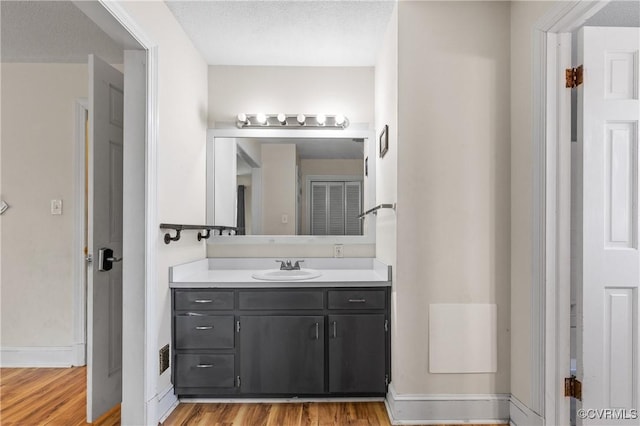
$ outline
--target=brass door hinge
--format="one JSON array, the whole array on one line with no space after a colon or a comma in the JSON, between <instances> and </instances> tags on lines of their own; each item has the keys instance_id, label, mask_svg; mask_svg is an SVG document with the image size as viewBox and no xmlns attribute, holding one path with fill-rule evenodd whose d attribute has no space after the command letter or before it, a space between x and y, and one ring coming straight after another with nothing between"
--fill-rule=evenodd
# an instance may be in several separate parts
<instances>
[{"instance_id":1,"label":"brass door hinge","mask_svg":"<svg viewBox=\"0 0 640 426\"><path fill-rule=\"evenodd\" d=\"M583 83L583 66L581 65L576 68L570 68L565 70L566 83L565 88L574 88L578 86Z\"/></svg>"},{"instance_id":2,"label":"brass door hinge","mask_svg":"<svg viewBox=\"0 0 640 426\"><path fill-rule=\"evenodd\" d=\"M576 379L576 376L572 376L569 378L565 378L565 397L572 397L582 401L582 385L580 381Z\"/></svg>"}]
</instances>

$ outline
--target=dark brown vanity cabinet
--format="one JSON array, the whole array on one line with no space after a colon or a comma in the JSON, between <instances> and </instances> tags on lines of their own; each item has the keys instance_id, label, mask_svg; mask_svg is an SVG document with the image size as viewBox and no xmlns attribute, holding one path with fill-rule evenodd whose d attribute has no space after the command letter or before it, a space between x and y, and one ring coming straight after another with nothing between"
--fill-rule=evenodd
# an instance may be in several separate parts
<instances>
[{"instance_id":1,"label":"dark brown vanity cabinet","mask_svg":"<svg viewBox=\"0 0 640 426\"><path fill-rule=\"evenodd\" d=\"M172 289L173 315L173 381L176 395L212 397L219 396L255 397L338 396L385 396L390 372L389 287L359 288L330 288L213 289L209 290Z\"/></svg>"}]
</instances>

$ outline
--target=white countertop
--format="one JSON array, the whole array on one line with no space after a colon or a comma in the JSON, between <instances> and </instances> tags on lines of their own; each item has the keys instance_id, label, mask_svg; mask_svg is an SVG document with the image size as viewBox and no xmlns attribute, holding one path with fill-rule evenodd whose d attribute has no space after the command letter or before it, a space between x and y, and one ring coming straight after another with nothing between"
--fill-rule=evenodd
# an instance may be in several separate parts
<instances>
[{"instance_id":1,"label":"white countertop","mask_svg":"<svg viewBox=\"0 0 640 426\"><path fill-rule=\"evenodd\" d=\"M276 265L274 259L216 259L210 258L175 266L170 268L170 288L231 288L318 287L369 287L376 286L385 287L391 285L390 274L390 267L374 259L347 258L339 259L305 259L304 268L310 268L322 272L320 276L315 278L291 281L266 281L253 278L252 274L258 270L273 269Z\"/></svg>"}]
</instances>

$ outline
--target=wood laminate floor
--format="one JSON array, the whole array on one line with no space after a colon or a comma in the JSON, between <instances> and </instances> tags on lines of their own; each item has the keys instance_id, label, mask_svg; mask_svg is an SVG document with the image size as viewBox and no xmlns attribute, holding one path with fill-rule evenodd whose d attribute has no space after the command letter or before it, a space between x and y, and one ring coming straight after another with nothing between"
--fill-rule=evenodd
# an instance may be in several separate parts
<instances>
[{"instance_id":1,"label":"wood laminate floor","mask_svg":"<svg viewBox=\"0 0 640 426\"><path fill-rule=\"evenodd\" d=\"M86 425L86 367L74 368L0 368L0 426L29 426L50 425L71 426ZM114 426L120 424L120 410L119 406L99 418L94 424L102 426Z\"/></svg>"},{"instance_id":2,"label":"wood laminate floor","mask_svg":"<svg viewBox=\"0 0 640 426\"><path fill-rule=\"evenodd\" d=\"M163 426L193 425L226 426L315 426L343 425L348 426L390 425L384 404L380 402L347 402L343 403L287 403L265 404L201 404L181 403L165 422Z\"/></svg>"},{"instance_id":3,"label":"wood laminate floor","mask_svg":"<svg viewBox=\"0 0 640 426\"><path fill-rule=\"evenodd\" d=\"M383 426L390 425L384 404L380 402L365 402L319 403L290 403L262 404L236 403L232 404L212 403L181 403L171 414L162 425L166 426L308 426ZM0 425L5 426L80 426L87 425L85 417L86 409L86 367L60 369L40 368L12 369L4 368L0 370ZM120 424L120 407L118 406L93 423L100 426L114 426Z\"/></svg>"}]
</instances>

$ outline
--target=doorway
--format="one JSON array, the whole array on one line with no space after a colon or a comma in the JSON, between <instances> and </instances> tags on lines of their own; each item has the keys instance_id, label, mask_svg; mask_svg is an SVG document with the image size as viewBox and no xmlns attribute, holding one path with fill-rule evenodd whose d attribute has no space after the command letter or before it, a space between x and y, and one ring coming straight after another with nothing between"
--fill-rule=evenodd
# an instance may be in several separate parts
<instances>
[{"instance_id":1,"label":"doorway","mask_svg":"<svg viewBox=\"0 0 640 426\"><path fill-rule=\"evenodd\" d=\"M547 423L558 424L569 424L573 411L570 405L570 399L564 396L564 379L571 375L571 295L570 286L572 275L576 276L575 268L581 266L572 261L572 218L571 209L574 192L571 185L571 173L581 173L579 167L572 169L571 120L571 91L565 88L565 69L572 69L571 54L571 33L598 16L599 12L607 6L608 2L568 2L552 9L541 19L536 31L534 54L534 69L541 70L540 77L534 81L534 209L534 251L539 250L540 256L534 259L533 307L534 345L540 345L544 352L533 358L533 377L537 390L533 395L535 410L542 414ZM580 318L581 313L577 312L576 319ZM574 252L577 246L574 238Z\"/></svg>"},{"instance_id":2,"label":"doorway","mask_svg":"<svg viewBox=\"0 0 640 426\"><path fill-rule=\"evenodd\" d=\"M156 326L147 308L147 300L153 301L153 292L147 299L145 295L147 276L152 280L155 274L155 237L158 232L154 223L156 204L155 152L157 111L156 96L157 51L154 43L145 36L133 20L119 5L94 1L73 3L68 2L2 2L3 18L15 17L20 8L26 9L27 19L14 19L18 26L25 26L29 23L33 24L38 13L45 15L46 21L45 31L53 27L63 28L67 34L73 31L72 26L66 25L71 18L83 19L83 28L88 28L87 20L91 20L94 31L104 39L112 36L113 31L126 33L135 44L131 46L143 50L143 69L128 71L135 64L124 59L114 63L124 63L125 74L137 78L130 87L138 87L134 92L137 97L135 119L129 121L137 125L125 130L125 139L128 132L130 138L129 151L125 150L124 177L129 190L122 201L128 214L124 222L124 253L131 261L130 267L124 272L125 294L130 303L125 307L124 318L134 325L125 330L123 337L124 353L141 354L127 360L124 366L124 382L122 387L126 394L127 408L123 407L123 421L132 424L142 424L156 421L154 407L147 407L148 394L155 394L155 376L148 371L155 371L151 362L144 362L145 357L151 359L146 351L155 346L146 341L153 334L146 331ZM76 227L76 219L83 216L83 208L78 209L78 215L74 214L77 206L74 201L84 199L75 197L75 192L83 192L83 188L74 188L73 147L73 115L83 115L85 108L70 101L64 101L58 110L66 115L49 126L49 134L31 138L29 146L33 146L37 158L49 158L49 164L55 167L48 178L37 179L31 174L17 182L23 184L31 180L40 184L35 186L44 187L47 182L54 181L64 174L69 193L45 195L46 198L63 199L62 214L56 216L52 209L51 216L60 218L71 225L63 232L69 240L65 249L70 255L66 260L55 251L53 256L59 256L57 264L62 265L69 271L64 277L70 288L53 293L69 299L65 312L46 324L48 328L63 320L68 330L70 346L47 351L31 351L41 359L53 359L58 366L84 363L84 319L87 313L84 309L85 295L80 291L84 288L82 281L85 259L82 242L83 226ZM40 246L33 243L40 241L54 249L59 240L44 238L42 231L44 223L33 222L32 228L37 237L24 237L25 227L21 227L24 241L31 244L32 250L19 256L33 270L41 267L43 255ZM29 209L25 203L15 201L8 212L15 217L39 210L49 216L49 203ZM38 31L31 31L31 39L37 38L42 42L30 44L35 49L42 49L52 55L54 49L47 49L46 39L56 37L53 33L38 37ZM69 145L56 148L52 141L54 133L63 128L68 129L70 134L63 138ZM58 69L71 68L68 64L80 64L75 56L69 51L61 53L67 58L59 61ZM14 32L11 38L3 38L3 64L9 49L5 49L10 40L19 41L18 33ZM81 76L73 73L73 78L67 77L59 81L75 80L80 86L86 75L86 71ZM49 303L56 303L58 299L41 293L37 297ZM46 313L46 309L26 309L22 309L33 317L37 311ZM72 237L76 228L82 230L78 235L78 250ZM72 289L72 274L77 275L82 280ZM35 128L42 116L32 118L29 128ZM22 164L38 168L26 155ZM58 275L55 270L49 276L48 288ZM58 82L49 74L53 81L48 88L59 88ZM4 257L9 251L5 251L2 258L12 265L14 258ZM2 25L7 32L17 31L15 27ZM62 157L53 158L48 154L51 149ZM64 24L54 25L55 19L67 19ZM29 63L29 61L14 58L15 63ZM37 90L32 84L24 94ZM42 59L54 63L55 58L48 56ZM3 296L9 283L8 279L3 285ZM44 336L46 332L41 328L33 327ZM16 279L16 283L23 282L21 288L26 288L24 280ZM111 29L106 29L105 19L111 23ZM63 164L57 158L66 157ZM71 305L81 307L71 310ZM47 365L46 363L38 364L29 362L33 365ZM72 37L84 41L83 37ZM5 144L3 127L3 149ZM39 255L35 262L34 253ZM82 167L75 167L77 173ZM56 229L55 225L45 227ZM14 321L23 322L18 317ZM69 44L62 43L66 49ZM32 58L31 63L35 63L36 59ZM72 98L83 95L79 93ZM49 111L54 108L48 105Z\"/></svg>"}]
</instances>

